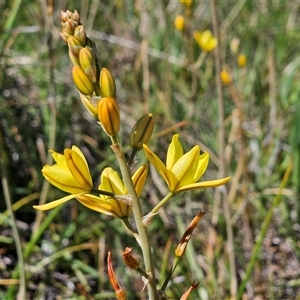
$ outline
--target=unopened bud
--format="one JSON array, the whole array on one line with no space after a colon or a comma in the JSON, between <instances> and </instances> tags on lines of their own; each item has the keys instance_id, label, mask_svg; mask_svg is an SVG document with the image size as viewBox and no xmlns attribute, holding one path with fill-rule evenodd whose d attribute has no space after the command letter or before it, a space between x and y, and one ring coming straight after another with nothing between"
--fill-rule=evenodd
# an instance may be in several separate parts
<instances>
[{"instance_id":1,"label":"unopened bud","mask_svg":"<svg viewBox=\"0 0 300 300\"><path fill-rule=\"evenodd\" d=\"M72 75L73 81L77 89L84 95L92 95L94 91L94 87L92 82L88 76L80 66L74 65L72 71Z\"/></svg>"},{"instance_id":2,"label":"unopened bud","mask_svg":"<svg viewBox=\"0 0 300 300\"><path fill-rule=\"evenodd\" d=\"M137 121L132 130L130 134L129 141L131 147L137 149L137 151L139 151L143 148L143 144L147 143L153 133L154 123L153 117L151 113L148 113L143 116Z\"/></svg>"},{"instance_id":3,"label":"unopened bud","mask_svg":"<svg viewBox=\"0 0 300 300\"><path fill-rule=\"evenodd\" d=\"M107 97L116 98L116 88L115 81L113 77L109 71L105 68L102 68L100 73L100 77L99 81L101 93L103 97Z\"/></svg>"},{"instance_id":4,"label":"unopened bud","mask_svg":"<svg viewBox=\"0 0 300 300\"><path fill-rule=\"evenodd\" d=\"M120 127L120 115L119 108L117 102L114 98L104 97L99 101L98 106L98 117L101 124L105 132L110 136L114 136L118 134Z\"/></svg>"},{"instance_id":5,"label":"unopened bud","mask_svg":"<svg viewBox=\"0 0 300 300\"><path fill-rule=\"evenodd\" d=\"M122 288L118 282L118 281L114 273L111 257L111 252L108 252L107 264L108 270L108 276L111 284L115 292L116 298L118 300L126 300L127 298L126 292Z\"/></svg>"},{"instance_id":6,"label":"unopened bud","mask_svg":"<svg viewBox=\"0 0 300 300\"><path fill-rule=\"evenodd\" d=\"M242 68L246 66L247 62L247 58L245 54L239 54L238 59L238 64L240 68Z\"/></svg>"},{"instance_id":7,"label":"unopened bud","mask_svg":"<svg viewBox=\"0 0 300 300\"><path fill-rule=\"evenodd\" d=\"M126 247L126 248L123 254L123 259L126 265L131 269L137 269L140 265L138 261L131 255L132 249L133 248Z\"/></svg>"},{"instance_id":8,"label":"unopened bud","mask_svg":"<svg viewBox=\"0 0 300 300\"><path fill-rule=\"evenodd\" d=\"M185 24L185 20L183 16L182 15L178 15L178 17L177 15L174 21L174 25L177 30L182 32L184 30Z\"/></svg>"},{"instance_id":9,"label":"unopened bud","mask_svg":"<svg viewBox=\"0 0 300 300\"><path fill-rule=\"evenodd\" d=\"M205 213L205 212L200 211L196 217L195 217L187 228L182 237L175 251L175 256L180 257L184 255L187 245L192 235L194 229Z\"/></svg>"},{"instance_id":10,"label":"unopened bud","mask_svg":"<svg viewBox=\"0 0 300 300\"><path fill-rule=\"evenodd\" d=\"M83 50L83 46L79 40L73 36L70 36L68 39L68 44L69 48L73 55L77 57L77 58L79 57L79 53L82 48Z\"/></svg>"},{"instance_id":11,"label":"unopened bud","mask_svg":"<svg viewBox=\"0 0 300 300\"><path fill-rule=\"evenodd\" d=\"M223 84L228 85L232 83L232 78L229 72L228 71L224 69L224 70L221 71L220 76L221 80Z\"/></svg>"},{"instance_id":12,"label":"unopened bud","mask_svg":"<svg viewBox=\"0 0 300 300\"><path fill-rule=\"evenodd\" d=\"M74 33L74 37L78 39L83 47L86 43L86 33L82 25L79 25L75 28Z\"/></svg>"},{"instance_id":13,"label":"unopened bud","mask_svg":"<svg viewBox=\"0 0 300 300\"><path fill-rule=\"evenodd\" d=\"M92 82L96 82L97 80L96 75L97 77L97 70L95 60L93 56L92 51L87 47L83 48L82 48L79 53L79 62L84 71L88 76Z\"/></svg>"}]
</instances>

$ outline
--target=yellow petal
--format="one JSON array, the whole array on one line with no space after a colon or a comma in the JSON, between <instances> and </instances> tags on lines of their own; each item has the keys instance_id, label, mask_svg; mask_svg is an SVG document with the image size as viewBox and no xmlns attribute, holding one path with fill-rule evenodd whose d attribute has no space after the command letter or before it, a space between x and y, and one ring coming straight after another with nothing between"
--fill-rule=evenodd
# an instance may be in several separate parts
<instances>
[{"instance_id":1,"label":"yellow petal","mask_svg":"<svg viewBox=\"0 0 300 300\"><path fill-rule=\"evenodd\" d=\"M146 155L150 162L152 163L159 173L163 178L167 184L170 190L170 186L174 185L174 178L171 174L171 170L170 172L163 163L159 158L159 157L154 154L145 143L143 146Z\"/></svg>"},{"instance_id":2,"label":"yellow petal","mask_svg":"<svg viewBox=\"0 0 300 300\"><path fill-rule=\"evenodd\" d=\"M205 152L206 153L201 154L198 159L198 163L197 170L194 176L194 182L197 182L202 176L206 170L209 162L209 154Z\"/></svg>"},{"instance_id":3,"label":"yellow petal","mask_svg":"<svg viewBox=\"0 0 300 300\"><path fill-rule=\"evenodd\" d=\"M86 192L78 183L74 178L73 176L67 167L68 166L62 166L57 164L52 166L46 165L43 167L42 172L46 180L50 182L51 184L64 191L73 194L81 193L82 192Z\"/></svg>"},{"instance_id":4,"label":"yellow petal","mask_svg":"<svg viewBox=\"0 0 300 300\"><path fill-rule=\"evenodd\" d=\"M80 155L75 151L70 149L66 149L64 150L64 154L66 161L66 162L70 171L79 185L80 186L87 191L90 191L92 188L92 179L85 159L82 159L81 155Z\"/></svg>"},{"instance_id":5,"label":"yellow petal","mask_svg":"<svg viewBox=\"0 0 300 300\"><path fill-rule=\"evenodd\" d=\"M183 153L182 145L181 144L178 139L179 139L179 135L177 134L173 135L173 136L171 144L169 146L167 154L166 165L167 169L171 170L180 157L182 157Z\"/></svg>"},{"instance_id":6,"label":"yellow petal","mask_svg":"<svg viewBox=\"0 0 300 300\"><path fill-rule=\"evenodd\" d=\"M82 195L82 193L81 193L73 195L69 195L60 199L52 201L46 204L42 205L34 205L33 208L39 210L43 211L51 209L56 207L76 197L80 195Z\"/></svg>"},{"instance_id":7,"label":"yellow petal","mask_svg":"<svg viewBox=\"0 0 300 300\"><path fill-rule=\"evenodd\" d=\"M119 207L113 204L115 204L116 203L112 203L105 201L104 201L100 198L94 195L88 194L84 194L86 195L79 196L78 195L77 200L83 205L87 207L92 210L108 215L121 218L123 217L122 213L120 213Z\"/></svg>"},{"instance_id":8,"label":"yellow petal","mask_svg":"<svg viewBox=\"0 0 300 300\"><path fill-rule=\"evenodd\" d=\"M224 178L215 180L199 182L198 183L190 184L183 186L176 190L176 194L177 193L184 191L198 189L215 187L223 185L227 183L231 178L232 177L228 177Z\"/></svg>"},{"instance_id":9,"label":"yellow petal","mask_svg":"<svg viewBox=\"0 0 300 300\"><path fill-rule=\"evenodd\" d=\"M217 45L217 40L216 38L213 38L209 41L210 42L206 44L205 51L209 52L210 51L214 50Z\"/></svg>"},{"instance_id":10,"label":"yellow petal","mask_svg":"<svg viewBox=\"0 0 300 300\"><path fill-rule=\"evenodd\" d=\"M125 189L124 185L117 172L112 169L113 168L108 167L104 169L101 174L101 183L99 187L99 189L114 193L115 194L120 195L124 195L125 193Z\"/></svg>"},{"instance_id":11,"label":"yellow petal","mask_svg":"<svg viewBox=\"0 0 300 300\"><path fill-rule=\"evenodd\" d=\"M198 166L198 160L200 149L201 148L197 145L196 145L188 152L183 155L175 164L172 169L172 172L176 177L178 181L178 186L181 186L187 184L196 182L195 181L194 176Z\"/></svg>"},{"instance_id":12,"label":"yellow petal","mask_svg":"<svg viewBox=\"0 0 300 300\"><path fill-rule=\"evenodd\" d=\"M54 150L50 150L48 151L52 153L52 156L54 160L58 165L67 167L64 155L56 152Z\"/></svg>"},{"instance_id":13,"label":"yellow petal","mask_svg":"<svg viewBox=\"0 0 300 300\"><path fill-rule=\"evenodd\" d=\"M147 176L149 167L148 168L148 164L144 164L136 171L132 177L133 185L134 183L135 189L136 191L138 196L140 196L142 192Z\"/></svg>"}]
</instances>

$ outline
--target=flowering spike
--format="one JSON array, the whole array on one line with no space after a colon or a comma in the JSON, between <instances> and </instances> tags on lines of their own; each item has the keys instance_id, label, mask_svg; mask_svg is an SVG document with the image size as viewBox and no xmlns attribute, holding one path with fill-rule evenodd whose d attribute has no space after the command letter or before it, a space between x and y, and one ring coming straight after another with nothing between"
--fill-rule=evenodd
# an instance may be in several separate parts
<instances>
[{"instance_id":1,"label":"flowering spike","mask_svg":"<svg viewBox=\"0 0 300 300\"><path fill-rule=\"evenodd\" d=\"M113 77L109 71L105 68L102 68L100 73L100 77L99 81L101 93L103 97L107 97L116 98L116 88L115 81Z\"/></svg>"},{"instance_id":2,"label":"flowering spike","mask_svg":"<svg viewBox=\"0 0 300 300\"><path fill-rule=\"evenodd\" d=\"M112 98L104 97L99 101L98 106L98 117L103 128L107 135L112 136L114 136L118 134L120 127L120 114L118 105L116 100Z\"/></svg>"},{"instance_id":3,"label":"flowering spike","mask_svg":"<svg viewBox=\"0 0 300 300\"><path fill-rule=\"evenodd\" d=\"M88 76L80 66L74 65L72 71L72 77L75 85L78 90L84 95L92 95L94 91L94 87L92 82Z\"/></svg>"},{"instance_id":4,"label":"flowering spike","mask_svg":"<svg viewBox=\"0 0 300 300\"><path fill-rule=\"evenodd\" d=\"M111 257L111 253L109 250L107 260L108 273L109 279L111 284L114 289L116 296L117 300L126 300L127 298L126 292L124 291L118 282L118 281L114 273L112 263Z\"/></svg>"},{"instance_id":5,"label":"flowering spike","mask_svg":"<svg viewBox=\"0 0 300 300\"><path fill-rule=\"evenodd\" d=\"M205 213L205 212L200 211L198 214L192 221L185 231L175 251L175 256L178 257L182 257L184 254L188 243L192 235L194 229Z\"/></svg>"}]
</instances>

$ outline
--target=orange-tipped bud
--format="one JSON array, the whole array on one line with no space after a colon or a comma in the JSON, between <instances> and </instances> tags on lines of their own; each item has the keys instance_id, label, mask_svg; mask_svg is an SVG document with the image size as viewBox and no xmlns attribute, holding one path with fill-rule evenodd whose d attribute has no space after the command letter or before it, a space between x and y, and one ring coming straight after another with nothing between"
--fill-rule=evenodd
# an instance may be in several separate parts
<instances>
[{"instance_id":1,"label":"orange-tipped bud","mask_svg":"<svg viewBox=\"0 0 300 300\"><path fill-rule=\"evenodd\" d=\"M111 253L109 250L108 255L107 261L108 273L109 279L111 284L114 289L117 300L126 300L127 298L126 292L124 291L118 282L113 270L111 257Z\"/></svg>"},{"instance_id":2,"label":"orange-tipped bud","mask_svg":"<svg viewBox=\"0 0 300 300\"><path fill-rule=\"evenodd\" d=\"M177 30L182 32L184 30L185 26L185 20L183 16L182 15L178 15L178 17L177 15L174 21L174 25Z\"/></svg>"},{"instance_id":3,"label":"orange-tipped bud","mask_svg":"<svg viewBox=\"0 0 300 300\"><path fill-rule=\"evenodd\" d=\"M84 95L92 95L94 91L94 87L92 82L88 76L80 66L74 65L72 71L72 75L73 81L77 89Z\"/></svg>"},{"instance_id":4,"label":"orange-tipped bud","mask_svg":"<svg viewBox=\"0 0 300 300\"><path fill-rule=\"evenodd\" d=\"M85 45L86 43L86 33L82 25L79 25L75 28L74 33L74 37L78 39L80 41L81 45Z\"/></svg>"},{"instance_id":5,"label":"orange-tipped bud","mask_svg":"<svg viewBox=\"0 0 300 300\"><path fill-rule=\"evenodd\" d=\"M115 81L113 77L109 71L105 68L102 68L100 73L100 77L99 81L101 93L103 97L107 97L116 98L116 88Z\"/></svg>"},{"instance_id":6,"label":"orange-tipped bud","mask_svg":"<svg viewBox=\"0 0 300 300\"><path fill-rule=\"evenodd\" d=\"M131 147L138 150L139 151L143 149L143 144L147 143L151 136L153 132L154 126L154 121L153 117L151 113L148 113L141 117L134 126L130 134L129 142Z\"/></svg>"},{"instance_id":7,"label":"orange-tipped bud","mask_svg":"<svg viewBox=\"0 0 300 300\"><path fill-rule=\"evenodd\" d=\"M193 282L192 286L181 296L180 300L187 300L189 296L192 291L193 290L198 287L199 283L197 283Z\"/></svg>"},{"instance_id":8,"label":"orange-tipped bud","mask_svg":"<svg viewBox=\"0 0 300 300\"><path fill-rule=\"evenodd\" d=\"M227 70L223 69L225 70L222 70L220 74L221 80L223 84L228 85L232 83L232 78L230 74Z\"/></svg>"},{"instance_id":9,"label":"orange-tipped bud","mask_svg":"<svg viewBox=\"0 0 300 300\"><path fill-rule=\"evenodd\" d=\"M138 261L131 255L132 249L133 248L126 247L126 248L123 254L123 259L126 265L131 269L137 269L140 265Z\"/></svg>"},{"instance_id":10,"label":"orange-tipped bud","mask_svg":"<svg viewBox=\"0 0 300 300\"><path fill-rule=\"evenodd\" d=\"M239 54L238 59L238 64L240 68L242 68L246 66L247 62L247 58L245 54Z\"/></svg>"},{"instance_id":11,"label":"orange-tipped bud","mask_svg":"<svg viewBox=\"0 0 300 300\"><path fill-rule=\"evenodd\" d=\"M112 136L114 136L118 134L120 127L120 115L119 108L117 102L114 98L104 97L99 101L98 106L98 117L101 124L103 128L107 135Z\"/></svg>"},{"instance_id":12,"label":"orange-tipped bud","mask_svg":"<svg viewBox=\"0 0 300 300\"><path fill-rule=\"evenodd\" d=\"M86 74L87 74L91 81L95 83L97 80L96 75L97 77L97 70L95 60L91 50L87 47L83 48L82 48L79 53L79 61L80 65L83 69Z\"/></svg>"},{"instance_id":13,"label":"orange-tipped bud","mask_svg":"<svg viewBox=\"0 0 300 300\"><path fill-rule=\"evenodd\" d=\"M194 229L205 213L205 212L200 211L196 217L195 217L187 228L182 237L175 251L175 256L180 257L182 257L184 254L188 243L192 235Z\"/></svg>"}]
</instances>

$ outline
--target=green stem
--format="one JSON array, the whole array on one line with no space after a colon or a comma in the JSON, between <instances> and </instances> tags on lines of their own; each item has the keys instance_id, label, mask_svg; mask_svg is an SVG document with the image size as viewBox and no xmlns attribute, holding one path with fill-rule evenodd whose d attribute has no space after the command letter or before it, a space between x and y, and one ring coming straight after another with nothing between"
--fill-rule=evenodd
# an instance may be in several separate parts
<instances>
[{"instance_id":1,"label":"green stem","mask_svg":"<svg viewBox=\"0 0 300 300\"><path fill-rule=\"evenodd\" d=\"M169 191L169 192L165 197L165 198L160 201L151 211L149 214L153 214L157 213L159 209L169 201L175 194L174 192Z\"/></svg>"},{"instance_id":2,"label":"green stem","mask_svg":"<svg viewBox=\"0 0 300 300\"><path fill-rule=\"evenodd\" d=\"M257 257L262 245L265 236L271 222L274 211L279 204L281 199L282 191L290 177L290 172L291 174L293 163L291 158L290 161L280 185L279 189L279 193L276 196L263 222L259 236L253 250L252 255L249 262L247 267L245 276L242 281L239 287L237 295L237 299L241 299L246 285L252 273Z\"/></svg>"},{"instance_id":3,"label":"green stem","mask_svg":"<svg viewBox=\"0 0 300 300\"><path fill-rule=\"evenodd\" d=\"M148 285L149 297L150 300L158 300L158 296L155 277L153 262L150 244L147 228L143 224L142 219L143 215L139 199L134 187L129 169L123 151L122 147L120 143L113 143L119 140L115 137L111 137L113 145L111 147L115 153L119 164L121 173L126 187L129 193L132 197L132 210L136 225L138 233L139 241L143 256L145 266L145 270L148 275L149 279Z\"/></svg>"}]
</instances>

